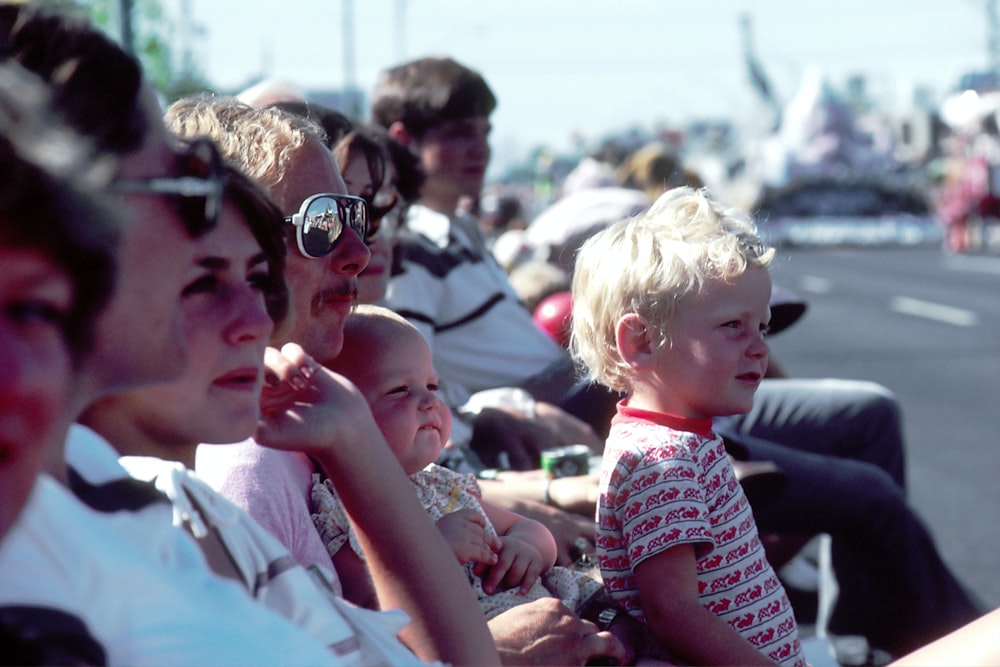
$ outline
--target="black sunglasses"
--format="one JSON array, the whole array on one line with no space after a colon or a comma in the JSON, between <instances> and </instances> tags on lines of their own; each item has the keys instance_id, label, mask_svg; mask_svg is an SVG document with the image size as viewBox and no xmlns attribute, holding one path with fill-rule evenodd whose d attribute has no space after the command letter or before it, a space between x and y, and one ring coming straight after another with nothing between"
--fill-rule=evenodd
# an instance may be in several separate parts
<instances>
[{"instance_id":1,"label":"black sunglasses","mask_svg":"<svg viewBox=\"0 0 1000 667\"><path fill-rule=\"evenodd\" d=\"M178 155L179 177L155 177L147 179L123 179L112 182L108 188L114 192L170 196L176 203L180 215L189 234L194 237L200 236L215 228L222 207L224 184L224 172L222 158L213 141L206 137L199 137L184 142L183 149Z\"/></svg>"},{"instance_id":2,"label":"black sunglasses","mask_svg":"<svg viewBox=\"0 0 1000 667\"><path fill-rule=\"evenodd\" d=\"M373 195L364 192L359 196L365 201L368 212L368 233L366 242L378 235L383 225L383 220L398 207L400 203L398 195L394 194L387 196L380 192Z\"/></svg>"},{"instance_id":3,"label":"black sunglasses","mask_svg":"<svg viewBox=\"0 0 1000 667\"><path fill-rule=\"evenodd\" d=\"M368 210L364 199L356 196L326 193L312 195L303 202L299 212L285 218L285 222L295 226L298 248L303 255L310 258L321 258L331 253L334 249L348 226L362 241L366 240L368 228Z\"/></svg>"}]
</instances>

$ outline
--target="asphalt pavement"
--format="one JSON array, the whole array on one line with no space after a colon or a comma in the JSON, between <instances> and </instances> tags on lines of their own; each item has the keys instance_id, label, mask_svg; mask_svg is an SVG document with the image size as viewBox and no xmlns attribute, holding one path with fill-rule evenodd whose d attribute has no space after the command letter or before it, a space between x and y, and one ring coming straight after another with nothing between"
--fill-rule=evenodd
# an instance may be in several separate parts
<instances>
[{"instance_id":1,"label":"asphalt pavement","mask_svg":"<svg viewBox=\"0 0 1000 667\"><path fill-rule=\"evenodd\" d=\"M927 523L946 562L958 576L990 609L1000 607L1000 256L947 256L936 246L913 247L819 248L781 248L771 271L776 283L796 292L810 303L806 314L793 327L771 338L772 351L789 375L800 377L840 377L873 380L896 392L902 407L907 444L909 499Z\"/></svg>"}]
</instances>

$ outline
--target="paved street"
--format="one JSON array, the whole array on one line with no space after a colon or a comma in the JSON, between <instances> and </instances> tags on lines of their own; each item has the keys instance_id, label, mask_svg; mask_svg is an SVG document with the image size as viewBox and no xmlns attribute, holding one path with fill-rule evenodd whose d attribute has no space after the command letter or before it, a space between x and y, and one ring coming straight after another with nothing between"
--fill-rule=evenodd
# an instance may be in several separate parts
<instances>
[{"instance_id":1,"label":"paved street","mask_svg":"<svg viewBox=\"0 0 1000 667\"><path fill-rule=\"evenodd\" d=\"M927 522L947 563L991 608L1000 607L1000 257L946 256L936 247L913 248L815 249L780 249L772 272L776 283L794 290L810 302L809 311L794 327L771 339L772 350L790 375L802 377L845 377L874 380L896 392L902 405L908 446L908 474L911 502Z\"/></svg>"}]
</instances>

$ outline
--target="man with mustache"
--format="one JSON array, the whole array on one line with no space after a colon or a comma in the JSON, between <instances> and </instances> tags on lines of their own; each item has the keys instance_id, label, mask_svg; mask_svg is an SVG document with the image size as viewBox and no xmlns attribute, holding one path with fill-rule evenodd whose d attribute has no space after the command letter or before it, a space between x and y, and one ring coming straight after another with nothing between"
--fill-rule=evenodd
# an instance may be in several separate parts
<instances>
[{"instance_id":1,"label":"man with mustache","mask_svg":"<svg viewBox=\"0 0 1000 667\"><path fill-rule=\"evenodd\" d=\"M418 502L402 470L385 443L359 391L344 378L317 367L311 356L331 357L343 352L343 325L354 295L356 277L369 259L362 226L343 225L338 233L314 237L305 224L323 217L326 204L312 208L318 197L335 199L344 220L351 221L350 201L333 157L313 124L276 109L255 109L226 98L191 98L174 103L166 114L168 125L183 136L206 134L215 139L225 155L263 186L289 218L289 252L287 274L292 306L292 328L275 335L271 342L281 346L287 363L275 371L291 396L309 386L328 382L324 409L317 410L300 400L292 407L279 403L290 418L258 432L257 441L226 447L199 447L196 472L248 512L283 543L303 566L332 569L332 561L312 522L309 501L313 473L330 475L353 521L382 526L390 533L379 536L388 548L373 551L370 539L361 539L382 608L401 606L414 620L404 638L420 656L467 664L496 663L495 640L501 658L510 663L568 661L582 664L594 655L625 659L624 648L612 635L575 616L569 609L550 599L522 606L494 619L487 630L469 587L459 583L463 575L453 555ZM407 545L394 533L402 525L426 534L423 543ZM350 474L336 474L348 465L355 470ZM357 495L353 500L343 497L345 489ZM362 453L368 465L358 466ZM284 453L276 447L299 450ZM444 641L446 652L435 645Z\"/></svg>"}]
</instances>

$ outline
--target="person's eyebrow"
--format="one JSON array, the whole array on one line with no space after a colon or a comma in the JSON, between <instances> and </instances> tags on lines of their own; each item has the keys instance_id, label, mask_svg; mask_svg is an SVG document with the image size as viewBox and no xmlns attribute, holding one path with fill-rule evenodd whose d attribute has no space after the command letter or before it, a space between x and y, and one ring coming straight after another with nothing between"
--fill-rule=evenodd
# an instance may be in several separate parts
<instances>
[{"instance_id":1,"label":"person's eyebrow","mask_svg":"<svg viewBox=\"0 0 1000 667\"><path fill-rule=\"evenodd\" d=\"M253 256L248 259L246 265L249 268L254 267L260 264L269 264L268 258L264 252L261 252Z\"/></svg>"}]
</instances>

